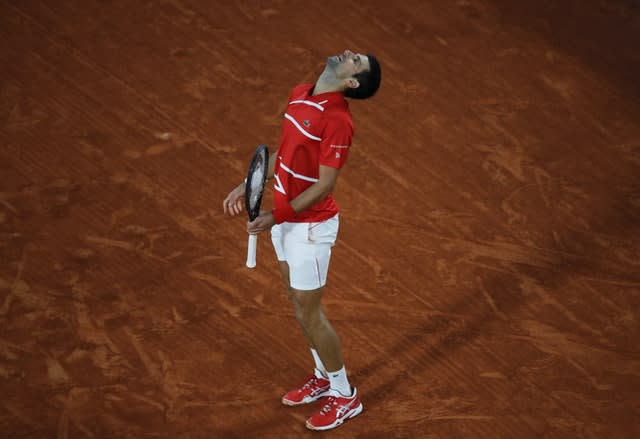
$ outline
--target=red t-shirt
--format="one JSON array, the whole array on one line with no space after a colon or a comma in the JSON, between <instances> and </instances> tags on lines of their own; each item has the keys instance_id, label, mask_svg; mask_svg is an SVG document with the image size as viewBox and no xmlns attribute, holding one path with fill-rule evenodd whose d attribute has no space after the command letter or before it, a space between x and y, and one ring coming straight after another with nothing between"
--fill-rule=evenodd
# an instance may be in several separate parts
<instances>
[{"instance_id":1,"label":"red t-shirt","mask_svg":"<svg viewBox=\"0 0 640 439\"><path fill-rule=\"evenodd\" d=\"M302 84L292 90L284 117L282 134L275 164L273 196L274 209L286 206L302 192L319 180L319 165L341 168L347 159L354 131L352 117L346 100L341 92L332 92L311 96L315 84ZM331 193L329 195L306 210L282 219L288 222L320 222L332 217L340 210Z\"/></svg>"}]
</instances>

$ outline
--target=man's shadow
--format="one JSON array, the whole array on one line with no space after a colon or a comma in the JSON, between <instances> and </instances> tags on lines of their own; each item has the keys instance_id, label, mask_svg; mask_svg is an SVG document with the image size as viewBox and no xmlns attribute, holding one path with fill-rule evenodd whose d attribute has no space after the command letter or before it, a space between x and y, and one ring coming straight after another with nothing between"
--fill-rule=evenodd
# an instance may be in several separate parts
<instances>
[{"instance_id":1,"label":"man's shadow","mask_svg":"<svg viewBox=\"0 0 640 439\"><path fill-rule=\"evenodd\" d=\"M640 183L622 190L613 190L615 182L610 180L611 188L606 195L599 195L600 206L580 217L589 220L587 229L579 230L572 226L546 228L547 241L532 248L528 259L505 263L498 269L487 268L477 275L478 288L460 295L444 315L460 315L455 321L442 316L427 319L415 326L390 349L368 365L352 373L359 383L365 384L379 374L389 375L389 368L401 365L401 370L393 370L393 378L373 387L362 387L370 409L382 406L410 377L429 377L429 369L446 360L459 350L469 346L494 326L518 331L519 311L544 300L538 295L524 290L528 287L545 294L560 303L568 288L576 288L569 282L573 276L606 281L598 293L605 294L608 280L640 285L640 273L630 260L640 260L640 250L629 243L640 242ZM559 251L553 237L553 232L562 237L562 241L570 244L571 251ZM488 293L499 299L490 307L483 296ZM602 317L595 308L590 318ZM585 294L584 301L594 298ZM622 251L624 257L614 257ZM613 260L602 258L614 256ZM620 181L620 175L613 180ZM594 339L594 343L604 342Z\"/></svg>"}]
</instances>

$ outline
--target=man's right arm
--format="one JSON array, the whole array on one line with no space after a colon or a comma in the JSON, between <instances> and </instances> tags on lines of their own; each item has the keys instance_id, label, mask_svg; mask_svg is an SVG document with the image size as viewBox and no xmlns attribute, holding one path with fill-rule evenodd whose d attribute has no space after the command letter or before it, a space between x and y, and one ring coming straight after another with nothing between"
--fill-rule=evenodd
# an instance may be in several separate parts
<instances>
[{"instance_id":1,"label":"man's right arm","mask_svg":"<svg viewBox=\"0 0 640 439\"><path fill-rule=\"evenodd\" d=\"M235 216L243 212L245 187L246 187L246 181L241 183L229 193L223 202L223 212L228 215ZM267 175L267 180L272 179L274 175L275 163L277 156L277 151L270 154Z\"/></svg>"}]
</instances>

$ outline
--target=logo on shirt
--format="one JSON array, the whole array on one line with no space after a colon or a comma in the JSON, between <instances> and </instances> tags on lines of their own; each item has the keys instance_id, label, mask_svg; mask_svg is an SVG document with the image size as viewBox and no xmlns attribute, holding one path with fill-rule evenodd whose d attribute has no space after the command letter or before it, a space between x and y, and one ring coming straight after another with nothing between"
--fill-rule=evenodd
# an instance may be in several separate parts
<instances>
[{"instance_id":1,"label":"logo on shirt","mask_svg":"<svg viewBox=\"0 0 640 439\"><path fill-rule=\"evenodd\" d=\"M335 157L336 158L340 158L341 156L342 155L338 152L336 152Z\"/></svg>"},{"instance_id":2,"label":"logo on shirt","mask_svg":"<svg viewBox=\"0 0 640 439\"><path fill-rule=\"evenodd\" d=\"M303 125L306 127L310 127L311 125L310 121L306 119L304 120L303 121Z\"/></svg>"}]
</instances>

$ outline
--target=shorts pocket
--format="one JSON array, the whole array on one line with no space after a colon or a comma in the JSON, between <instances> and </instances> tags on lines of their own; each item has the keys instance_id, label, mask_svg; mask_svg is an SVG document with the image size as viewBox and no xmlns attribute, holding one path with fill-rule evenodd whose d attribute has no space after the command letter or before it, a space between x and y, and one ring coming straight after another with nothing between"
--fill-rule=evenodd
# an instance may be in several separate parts
<instances>
[{"instance_id":1,"label":"shorts pocket","mask_svg":"<svg viewBox=\"0 0 640 439\"><path fill-rule=\"evenodd\" d=\"M334 244L336 240L339 226L339 222L336 214L336 216L322 222L308 223L307 238L309 243L316 244Z\"/></svg>"}]
</instances>

